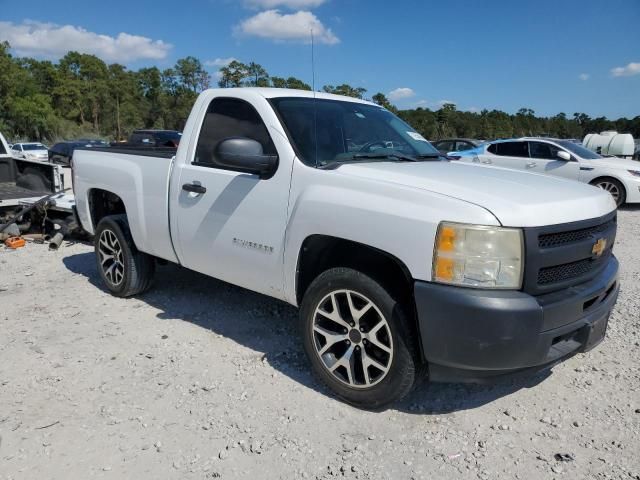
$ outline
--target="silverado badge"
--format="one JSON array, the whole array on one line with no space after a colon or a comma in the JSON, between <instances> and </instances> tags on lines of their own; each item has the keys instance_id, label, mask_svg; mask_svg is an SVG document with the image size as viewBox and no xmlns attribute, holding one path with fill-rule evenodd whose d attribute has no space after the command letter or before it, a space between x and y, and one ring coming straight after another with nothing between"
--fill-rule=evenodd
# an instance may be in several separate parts
<instances>
[{"instance_id":1,"label":"silverado badge","mask_svg":"<svg viewBox=\"0 0 640 480\"><path fill-rule=\"evenodd\" d=\"M607 244L607 240L603 238L600 238L593 246L592 250L592 254L597 257L601 257L604 252L606 248Z\"/></svg>"}]
</instances>

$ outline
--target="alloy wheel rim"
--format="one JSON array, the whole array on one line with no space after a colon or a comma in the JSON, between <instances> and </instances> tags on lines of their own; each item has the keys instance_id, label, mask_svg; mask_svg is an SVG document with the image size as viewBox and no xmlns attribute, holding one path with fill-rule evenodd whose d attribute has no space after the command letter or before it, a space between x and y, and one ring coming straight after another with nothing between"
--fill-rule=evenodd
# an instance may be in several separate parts
<instances>
[{"instance_id":1,"label":"alloy wheel rim","mask_svg":"<svg viewBox=\"0 0 640 480\"><path fill-rule=\"evenodd\" d=\"M619 200L620 194L619 188L614 184L610 182L600 182L599 184L598 182L598 187L610 193L613 197L616 202L616 204Z\"/></svg>"},{"instance_id":2,"label":"alloy wheel rim","mask_svg":"<svg viewBox=\"0 0 640 480\"><path fill-rule=\"evenodd\" d=\"M389 324L380 310L368 297L351 290L334 290L320 301L315 309L312 326L313 346L325 369L336 379L347 386L360 389L369 388L379 383L387 376L393 360L393 341Z\"/></svg>"},{"instance_id":3,"label":"alloy wheel rim","mask_svg":"<svg viewBox=\"0 0 640 480\"><path fill-rule=\"evenodd\" d=\"M99 239L99 246L98 250L100 258L101 267L105 277L109 282L115 286L120 285L124 278L124 270L123 251L120 243L115 233L107 229L102 232Z\"/></svg>"}]
</instances>

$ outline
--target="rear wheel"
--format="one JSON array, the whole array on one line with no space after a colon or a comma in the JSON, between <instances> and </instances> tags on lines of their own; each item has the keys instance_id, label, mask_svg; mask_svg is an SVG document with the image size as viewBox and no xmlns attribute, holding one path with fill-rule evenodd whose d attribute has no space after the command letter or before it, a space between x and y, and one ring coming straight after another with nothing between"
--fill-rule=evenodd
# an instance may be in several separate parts
<instances>
[{"instance_id":1,"label":"rear wheel","mask_svg":"<svg viewBox=\"0 0 640 480\"><path fill-rule=\"evenodd\" d=\"M618 207L624 204L626 200L626 191L622 183L615 179L607 177L594 180L591 184L600 188L610 193L614 199Z\"/></svg>"},{"instance_id":2,"label":"rear wheel","mask_svg":"<svg viewBox=\"0 0 640 480\"><path fill-rule=\"evenodd\" d=\"M155 271L155 261L153 257L137 250L132 238L125 215L111 215L103 218L99 223L96 230L94 241L98 271L108 290L114 295L120 297L129 297L143 292L149 288Z\"/></svg>"},{"instance_id":3,"label":"rear wheel","mask_svg":"<svg viewBox=\"0 0 640 480\"><path fill-rule=\"evenodd\" d=\"M416 377L416 357L410 343L413 336L409 334L409 323L401 305L393 299L381 285L371 278L355 270L344 268L334 268L323 273L314 280L305 294L300 311L304 347L315 371L324 383L345 401L359 407L374 409L383 407L404 397L413 387Z\"/></svg>"}]
</instances>

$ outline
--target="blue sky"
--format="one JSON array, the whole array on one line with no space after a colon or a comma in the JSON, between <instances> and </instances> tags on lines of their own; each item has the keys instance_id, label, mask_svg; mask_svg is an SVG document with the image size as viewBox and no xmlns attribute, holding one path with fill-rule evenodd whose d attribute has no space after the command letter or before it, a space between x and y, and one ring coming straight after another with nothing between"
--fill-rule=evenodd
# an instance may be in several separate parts
<instances>
[{"instance_id":1,"label":"blue sky","mask_svg":"<svg viewBox=\"0 0 640 480\"><path fill-rule=\"evenodd\" d=\"M391 96L399 107L425 106L434 109L444 100L456 103L460 109L501 109L512 113L525 106L543 115L578 112L611 117L640 115L640 0L545 0L527 1L505 0L395 0L216 0L184 1L148 0L96 2L76 0L0 0L0 40L7 39L17 48L14 53L44 58L57 58L66 49L84 49L110 61L118 61L134 68L146 65L171 66L177 58L192 55L209 62L208 68L214 76L222 60L231 58L261 63L273 76L293 75L311 83L310 50L306 33L311 25L316 33L316 85L346 83L367 88L369 96L379 91Z\"/></svg>"}]
</instances>

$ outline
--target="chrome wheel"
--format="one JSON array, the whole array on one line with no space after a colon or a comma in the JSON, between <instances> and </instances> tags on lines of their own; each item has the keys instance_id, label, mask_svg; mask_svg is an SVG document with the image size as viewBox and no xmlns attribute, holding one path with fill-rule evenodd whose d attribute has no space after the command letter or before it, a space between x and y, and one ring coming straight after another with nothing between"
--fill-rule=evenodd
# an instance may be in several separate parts
<instances>
[{"instance_id":1,"label":"chrome wheel","mask_svg":"<svg viewBox=\"0 0 640 480\"><path fill-rule=\"evenodd\" d=\"M368 388L377 384L385 378L389 371L393 358L393 344L390 326L378 307L369 299L363 295L351 290L336 290L325 296L318 304L315 310L312 326L313 343L316 352L328 372L341 382L353 388Z\"/></svg>"},{"instance_id":2,"label":"chrome wheel","mask_svg":"<svg viewBox=\"0 0 640 480\"><path fill-rule=\"evenodd\" d=\"M115 233L105 228L100 235L98 253L99 251L100 264L105 277L112 285L117 286L121 284L124 278L124 270L123 251L120 243Z\"/></svg>"},{"instance_id":3,"label":"chrome wheel","mask_svg":"<svg viewBox=\"0 0 640 480\"><path fill-rule=\"evenodd\" d=\"M616 202L617 205L619 201L621 193L619 187L615 184L611 182L606 181L602 181L595 184L600 188L610 193Z\"/></svg>"}]
</instances>

